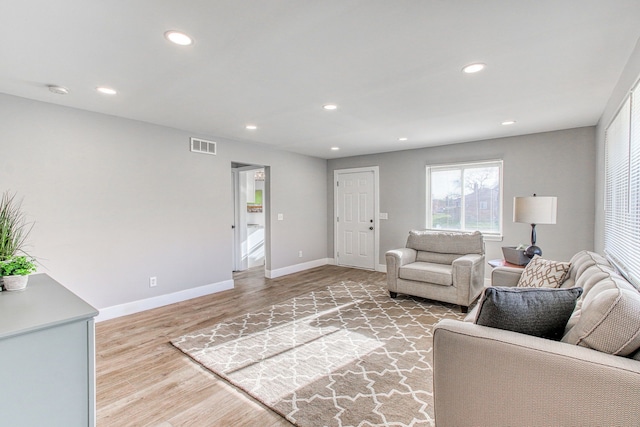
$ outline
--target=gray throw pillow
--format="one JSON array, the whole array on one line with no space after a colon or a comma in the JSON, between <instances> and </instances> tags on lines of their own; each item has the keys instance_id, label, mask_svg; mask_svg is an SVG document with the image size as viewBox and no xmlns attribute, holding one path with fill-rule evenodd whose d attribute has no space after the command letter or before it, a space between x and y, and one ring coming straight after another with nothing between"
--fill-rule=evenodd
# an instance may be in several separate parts
<instances>
[{"instance_id":1,"label":"gray throw pillow","mask_svg":"<svg viewBox=\"0 0 640 427\"><path fill-rule=\"evenodd\" d=\"M576 301L582 293L583 288L524 288L490 287L485 289L479 303L479 307L475 323L480 325L517 332L534 336L557 340L561 339L566 325L576 305Z\"/></svg>"}]
</instances>

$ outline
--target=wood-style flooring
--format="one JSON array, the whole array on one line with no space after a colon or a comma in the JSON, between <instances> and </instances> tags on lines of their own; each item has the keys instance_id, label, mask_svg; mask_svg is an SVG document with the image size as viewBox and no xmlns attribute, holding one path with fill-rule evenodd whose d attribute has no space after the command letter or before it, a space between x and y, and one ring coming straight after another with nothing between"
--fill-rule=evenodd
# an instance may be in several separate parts
<instances>
[{"instance_id":1,"label":"wood-style flooring","mask_svg":"<svg viewBox=\"0 0 640 427\"><path fill-rule=\"evenodd\" d=\"M170 340L184 334L257 309L275 304L343 280L376 282L385 287L385 277L383 273L333 266L324 266L275 279L264 279L262 267L234 274L234 289L103 322L96 324L97 422L98 427L139 426L175 427L180 426L254 426L258 427L291 426L289 422L247 395L198 365L170 344Z\"/></svg>"}]
</instances>

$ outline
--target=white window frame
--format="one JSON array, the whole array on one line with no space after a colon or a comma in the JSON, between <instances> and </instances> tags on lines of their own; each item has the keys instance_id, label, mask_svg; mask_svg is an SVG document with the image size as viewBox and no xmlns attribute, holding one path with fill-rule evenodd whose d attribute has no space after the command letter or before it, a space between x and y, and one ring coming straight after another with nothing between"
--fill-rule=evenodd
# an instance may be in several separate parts
<instances>
[{"instance_id":1,"label":"white window frame","mask_svg":"<svg viewBox=\"0 0 640 427\"><path fill-rule=\"evenodd\" d=\"M640 245L640 82L637 81L607 127L605 133L604 213L604 251L607 257L629 281L640 288L640 260L637 255L637 249Z\"/></svg>"},{"instance_id":2,"label":"white window frame","mask_svg":"<svg viewBox=\"0 0 640 427\"><path fill-rule=\"evenodd\" d=\"M503 217L504 203L503 180L503 160L499 159L497 160L492 160L478 161L470 162L430 165L426 165L426 229L436 230L457 231L475 231L467 229L432 229L432 209L431 186L431 172L438 171L493 166L499 167L499 202L500 206L498 210L499 214L499 232L490 232L482 231L484 240L489 241L502 241L503 237ZM464 221L464 207L465 203L463 201L462 205L461 220Z\"/></svg>"}]
</instances>

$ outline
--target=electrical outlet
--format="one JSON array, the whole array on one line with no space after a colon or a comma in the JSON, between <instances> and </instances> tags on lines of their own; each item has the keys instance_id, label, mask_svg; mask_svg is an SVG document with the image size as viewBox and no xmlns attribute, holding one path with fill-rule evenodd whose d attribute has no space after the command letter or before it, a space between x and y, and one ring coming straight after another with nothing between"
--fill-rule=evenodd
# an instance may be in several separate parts
<instances>
[{"instance_id":1,"label":"electrical outlet","mask_svg":"<svg viewBox=\"0 0 640 427\"><path fill-rule=\"evenodd\" d=\"M157 277L150 277L149 280L149 287L153 287L157 286Z\"/></svg>"},{"instance_id":2,"label":"electrical outlet","mask_svg":"<svg viewBox=\"0 0 640 427\"><path fill-rule=\"evenodd\" d=\"M298 257L302 258L300 257L303 257L303 252L301 251L299 251L298 256Z\"/></svg>"}]
</instances>

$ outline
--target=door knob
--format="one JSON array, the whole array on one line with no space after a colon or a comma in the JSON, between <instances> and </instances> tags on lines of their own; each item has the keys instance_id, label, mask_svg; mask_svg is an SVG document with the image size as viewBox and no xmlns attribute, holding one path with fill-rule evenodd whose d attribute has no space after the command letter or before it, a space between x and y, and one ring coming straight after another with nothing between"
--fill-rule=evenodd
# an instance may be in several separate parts
<instances>
[{"instance_id":1,"label":"door knob","mask_svg":"<svg viewBox=\"0 0 640 427\"><path fill-rule=\"evenodd\" d=\"M368 228L371 230L373 230L374 229L372 225L371 227Z\"/></svg>"}]
</instances>

